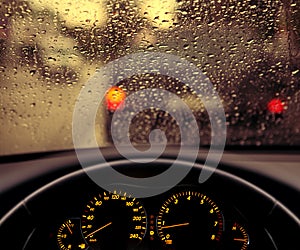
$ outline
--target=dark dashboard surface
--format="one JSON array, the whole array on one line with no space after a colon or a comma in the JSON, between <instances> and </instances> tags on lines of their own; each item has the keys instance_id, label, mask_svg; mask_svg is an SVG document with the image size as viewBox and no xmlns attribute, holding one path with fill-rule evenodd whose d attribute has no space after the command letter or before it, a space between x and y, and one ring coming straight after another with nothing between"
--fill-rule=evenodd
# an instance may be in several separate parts
<instances>
[{"instance_id":1,"label":"dark dashboard surface","mask_svg":"<svg viewBox=\"0 0 300 250\"><path fill-rule=\"evenodd\" d=\"M133 198L127 192L128 186L117 181L112 184L113 192L111 193L100 187L87 176L85 171L104 173L109 166L105 163L99 164L93 157L98 149L83 150L90 167L83 171L79 164L74 151L44 153L3 158L0 168L1 212L1 236L6 247L14 249L91 249L190 249L197 244L207 249L297 249L297 236L300 232L299 221L299 200L300 186L299 151L295 149L287 151L281 150L274 152L270 150L225 151L218 167L207 181L201 184L197 180L202 169L207 150L200 151L196 163L189 161L189 151L186 152L186 158L179 163L182 168L191 168L186 176L177 184L166 188L165 192L149 197ZM150 164L138 164L127 161L113 148L101 149L108 163L117 171L126 175L143 178L157 175L167 170L176 158L177 147L169 147L161 157ZM158 189L157 186L141 187L134 188Z\"/></svg>"}]
</instances>

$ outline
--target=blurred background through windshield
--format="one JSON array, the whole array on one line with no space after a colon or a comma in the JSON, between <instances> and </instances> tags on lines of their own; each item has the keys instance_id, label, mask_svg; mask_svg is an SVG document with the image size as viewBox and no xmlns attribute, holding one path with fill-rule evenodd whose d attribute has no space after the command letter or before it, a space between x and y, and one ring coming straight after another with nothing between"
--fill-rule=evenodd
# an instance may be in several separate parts
<instances>
[{"instance_id":1,"label":"blurred background through windshield","mask_svg":"<svg viewBox=\"0 0 300 250\"><path fill-rule=\"evenodd\" d=\"M46 0L33 0L23 1L1 0L0 9L0 107L1 111L0 126L0 155L72 148L72 117L76 99L81 89L98 68L115 59L135 52L156 51L177 55L195 64L211 81L223 102L228 126L227 145L285 145L300 145L300 10L299 3L295 0L150 0L62 0L58 1ZM140 89L155 87L165 89L176 94L188 104L198 121L201 144L207 146L210 142L210 126L208 117L203 105L193 91L175 79L166 76L149 74L130 78L114 84L128 95ZM169 114L159 110L151 109L137 114L132 123L129 136L133 142L139 144L147 144L150 131L158 127L166 132L169 143L180 143L180 135L177 124ZM113 111L103 102L97 115L95 129L99 147L111 144L109 131L110 121Z\"/></svg>"}]
</instances>

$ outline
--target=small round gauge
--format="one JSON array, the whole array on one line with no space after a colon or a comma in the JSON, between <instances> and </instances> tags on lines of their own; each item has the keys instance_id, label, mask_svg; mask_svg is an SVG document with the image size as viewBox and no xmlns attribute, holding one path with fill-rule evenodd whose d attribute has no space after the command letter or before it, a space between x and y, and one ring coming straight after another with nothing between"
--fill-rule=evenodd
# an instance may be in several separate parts
<instances>
[{"instance_id":1,"label":"small round gauge","mask_svg":"<svg viewBox=\"0 0 300 250\"><path fill-rule=\"evenodd\" d=\"M144 208L137 199L128 197L124 194L115 192L111 193L107 192L103 192L92 199L85 207L82 217L82 229L83 235L86 241L92 249L132 249L138 245L142 240L146 232L147 220L146 214Z\"/></svg>"},{"instance_id":2,"label":"small round gauge","mask_svg":"<svg viewBox=\"0 0 300 250\"><path fill-rule=\"evenodd\" d=\"M182 192L176 193L170 196L162 205L157 218L157 229L159 237L168 248L169 249L194 249L196 245L200 248L209 249L214 249L220 240L223 230L223 217L221 212L217 205L207 196L195 191L184 191Z\"/></svg>"},{"instance_id":3,"label":"small round gauge","mask_svg":"<svg viewBox=\"0 0 300 250\"><path fill-rule=\"evenodd\" d=\"M81 231L80 224L80 220L79 218L75 218L73 219L69 219L62 223L58 230L57 237L57 241L59 248L63 250L76 249L87 249L87 245L84 240Z\"/></svg>"},{"instance_id":4,"label":"small round gauge","mask_svg":"<svg viewBox=\"0 0 300 250\"><path fill-rule=\"evenodd\" d=\"M235 222L231 227L230 236L230 249L235 250L246 250L248 249L249 241L249 237L244 227L239 224Z\"/></svg>"}]
</instances>

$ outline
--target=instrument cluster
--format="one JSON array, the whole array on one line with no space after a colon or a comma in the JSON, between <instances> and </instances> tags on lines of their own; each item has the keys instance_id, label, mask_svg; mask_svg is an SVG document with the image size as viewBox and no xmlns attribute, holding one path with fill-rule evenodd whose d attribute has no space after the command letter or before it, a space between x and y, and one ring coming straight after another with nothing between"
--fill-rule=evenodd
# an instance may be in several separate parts
<instances>
[{"instance_id":1,"label":"instrument cluster","mask_svg":"<svg viewBox=\"0 0 300 250\"><path fill-rule=\"evenodd\" d=\"M59 173L59 178L45 172L43 179L35 179L36 187L0 220L0 225L3 249L14 249L33 250L37 249L52 250L81 249L92 250L105 249L162 250L199 249L218 250L244 250L263 249L267 250L286 249L298 249L299 222L298 217L275 197L263 189L242 177L244 173L248 176L252 172L241 172L236 175L230 172L230 166L221 165L216 169L203 166L201 162L179 161L174 169L182 171L183 177L175 182L169 171L174 161L172 158L162 157L146 164L122 159L108 161L109 164L94 164L97 160L86 154L91 166L84 169L75 166L73 160L68 164L65 154L60 163L67 166L68 171ZM112 169L125 176L136 178L134 183L131 178L102 178ZM148 178L155 177L160 174L166 175L165 181L147 182ZM211 174L206 181L200 182L199 177L202 173ZM91 179L90 175L101 178L101 183ZM51 167L58 163L55 158L49 163ZM298 193L290 193L296 201ZM270 180L263 179L258 183L267 182ZM46 158L44 164L50 159Z\"/></svg>"},{"instance_id":2,"label":"instrument cluster","mask_svg":"<svg viewBox=\"0 0 300 250\"><path fill-rule=\"evenodd\" d=\"M65 217L52 221L52 226L41 224L30 237L24 249L35 249L40 243L50 247L45 249L59 249L63 250L74 249L104 250L109 249L172 249L176 250L187 249L192 249L196 246L206 249L221 249L242 250L251 249L251 234L248 228L248 222L236 208L226 206L226 204L198 188L183 185L178 186L167 192L157 196L137 199L121 191L110 192L103 190L92 195L84 203L82 197L77 198L83 202L77 208L78 212L75 216Z\"/></svg>"}]
</instances>

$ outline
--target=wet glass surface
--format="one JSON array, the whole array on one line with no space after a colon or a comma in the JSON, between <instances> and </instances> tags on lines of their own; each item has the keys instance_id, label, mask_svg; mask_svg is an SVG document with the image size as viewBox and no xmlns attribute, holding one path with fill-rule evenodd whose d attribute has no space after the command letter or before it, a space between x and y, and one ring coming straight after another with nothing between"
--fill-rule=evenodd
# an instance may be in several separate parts
<instances>
[{"instance_id":1,"label":"wet glass surface","mask_svg":"<svg viewBox=\"0 0 300 250\"><path fill-rule=\"evenodd\" d=\"M0 107L1 111L0 124L0 155L72 148L72 117L76 99L81 89L98 68L118 58L137 52L159 52L176 55L193 63L208 77L222 100L227 120L227 145L247 146L278 145L291 146L300 144L300 35L300 3L294 0L247 0L243 1L225 0L198 1L180 0L89 0L67 1L36 0L20 1L2 0L0 7ZM194 92L183 83L170 77L157 74L137 75L116 83L128 95L142 89L155 87L167 90L177 95L189 105L197 120L202 146L209 145L211 129L207 113L199 98ZM133 143L146 144L151 130L159 128L165 131L169 143L180 143L180 135L176 121L166 112L155 109L149 109L136 115L130 127L130 137ZM99 147L111 144L109 129L112 114L102 102L99 108L95 125L95 131Z\"/></svg>"}]
</instances>

